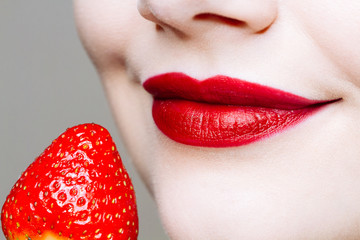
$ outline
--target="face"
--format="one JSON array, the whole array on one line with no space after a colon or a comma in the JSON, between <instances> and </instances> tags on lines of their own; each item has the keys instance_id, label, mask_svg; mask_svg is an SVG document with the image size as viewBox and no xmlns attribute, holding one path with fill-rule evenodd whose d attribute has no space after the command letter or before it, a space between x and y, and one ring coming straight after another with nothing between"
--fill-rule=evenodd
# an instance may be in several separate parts
<instances>
[{"instance_id":1,"label":"face","mask_svg":"<svg viewBox=\"0 0 360 240\"><path fill-rule=\"evenodd\" d=\"M80 36L101 77L121 135L136 166L156 201L163 224L171 239L358 239L360 220L360 150L359 146L360 132L358 121L360 117L360 48L358 44L360 40L360 2L353 0L293 0L289 1L257 0L194 1L190 0L102 0L75 0L75 12Z\"/></svg>"}]
</instances>

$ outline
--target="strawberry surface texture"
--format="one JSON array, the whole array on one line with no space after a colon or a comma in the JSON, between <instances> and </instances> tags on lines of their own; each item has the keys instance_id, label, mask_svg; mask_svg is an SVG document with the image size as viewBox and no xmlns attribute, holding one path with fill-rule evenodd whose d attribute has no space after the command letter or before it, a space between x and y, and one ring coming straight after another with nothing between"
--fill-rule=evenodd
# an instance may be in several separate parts
<instances>
[{"instance_id":1,"label":"strawberry surface texture","mask_svg":"<svg viewBox=\"0 0 360 240\"><path fill-rule=\"evenodd\" d=\"M5 236L8 240L32 240L67 239L136 240L138 235L138 219L135 194L132 183L109 132L103 127L96 124L90 123L76 126L68 129L55 140L22 174L11 190L3 206L1 213L2 228Z\"/></svg>"}]
</instances>

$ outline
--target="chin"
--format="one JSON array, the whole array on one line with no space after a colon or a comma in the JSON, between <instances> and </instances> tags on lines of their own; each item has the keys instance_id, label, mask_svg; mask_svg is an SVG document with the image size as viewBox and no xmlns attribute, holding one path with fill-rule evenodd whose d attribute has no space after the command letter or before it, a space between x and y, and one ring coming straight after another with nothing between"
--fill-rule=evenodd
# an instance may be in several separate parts
<instances>
[{"instance_id":1,"label":"chin","mask_svg":"<svg viewBox=\"0 0 360 240\"><path fill-rule=\"evenodd\" d=\"M237 149L231 154L216 150L188 150L184 152L184 146L178 145L179 154L168 144L166 150L157 150L165 158L152 160L158 168L154 172L152 190L165 229L172 240L187 240L191 239L200 240L236 240L240 239L253 240L333 240L360 239L360 232L358 227L360 222L360 209L358 204L360 200L360 192L354 188L359 180L357 176L349 174L346 164L337 167L337 171L333 171L338 162L338 156L328 156L322 151L296 158L290 154L276 159L265 158L254 159ZM327 159L327 166L320 160L315 159ZM233 155L239 156L236 160Z\"/></svg>"},{"instance_id":2,"label":"chin","mask_svg":"<svg viewBox=\"0 0 360 240\"><path fill-rule=\"evenodd\" d=\"M205 197L200 195L192 196L186 193L172 193L172 196L158 201L160 213L165 228L171 240L187 240L191 239L200 240L236 240L240 239L255 240L334 240L359 239L360 237L357 225L359 219L354 218L340 211L332 210L331 214L322 212L330 206L301 206L301 208L296 208L296 204L304 205L305 199L301 202L286 202L280 201L276 202L275 199L267 198L258 193L258 196L242 196L242 199L223 199L215 194L210 197ZM196 197L196 201L189 201L188 198Z\"/></svg>"}]
</instances>

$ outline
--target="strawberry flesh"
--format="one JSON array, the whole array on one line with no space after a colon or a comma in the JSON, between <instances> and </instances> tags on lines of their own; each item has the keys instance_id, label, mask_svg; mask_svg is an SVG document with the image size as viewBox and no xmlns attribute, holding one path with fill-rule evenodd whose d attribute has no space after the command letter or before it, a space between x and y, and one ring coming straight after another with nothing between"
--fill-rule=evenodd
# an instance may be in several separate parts
<instances>
[{"instance_id":1,"label":"strawberry flesh","mask_svg":"<svg viewBox=\"0 0 360 240\"><path fill-rule=\"evenodd\" d=\"M71 239L136 240L138 233L138 220L135 194L132 183L127 172L124 167L115 145L108 131L104 128L96 124L83 124L68 129L55 140L23 173L12 189L3 206L1 213L2 228L6 238L10 240L21 239L31 240L42 239L50 234L58 239Z\"/></svg>"}]
</instances>

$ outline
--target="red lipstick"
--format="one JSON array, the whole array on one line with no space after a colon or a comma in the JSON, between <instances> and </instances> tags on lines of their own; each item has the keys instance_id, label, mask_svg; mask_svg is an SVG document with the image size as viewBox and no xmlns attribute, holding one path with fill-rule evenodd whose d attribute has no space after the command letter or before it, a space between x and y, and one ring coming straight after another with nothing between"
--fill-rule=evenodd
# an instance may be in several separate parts
<instances>
[{"instance_id":1,"label":"red lipstick","mask_svg":"<svg viewBox=\"0 0 360 240\"><path fill-rule=\"evenodd\" d=\"M154 98L152 113L157 127L167 136L173 140L188 145L207 147L228 147L245 145L272 135L299 123L314 113L324 105L336 100L324 101L312 100L273 88L225 76L216 76L200 81L181 73L166 73L149 78L144 82L143 86Z\"/></svg>"}]
</instances>

